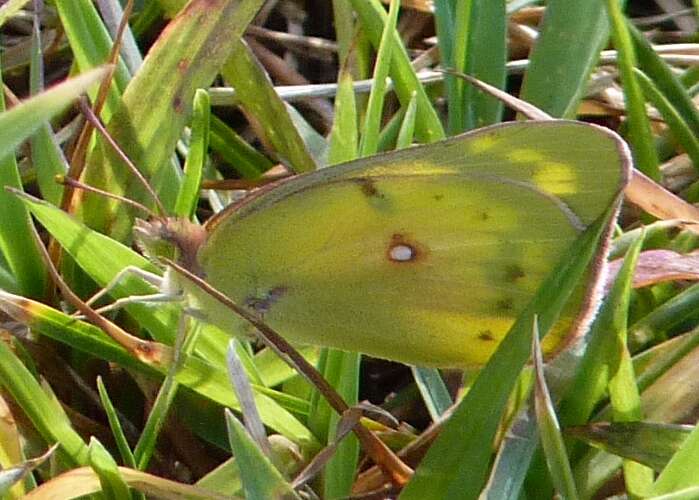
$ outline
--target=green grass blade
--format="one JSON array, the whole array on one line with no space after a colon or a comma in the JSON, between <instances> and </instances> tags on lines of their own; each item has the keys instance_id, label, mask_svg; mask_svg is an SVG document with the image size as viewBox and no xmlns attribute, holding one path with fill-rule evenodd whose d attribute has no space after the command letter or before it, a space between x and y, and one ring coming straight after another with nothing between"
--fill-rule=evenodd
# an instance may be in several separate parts
<instances>
[{"instance_id":1,"label":"green grass blade","mask_svg":"<svg viewBox=\"0 0 699 500\"><path fill-rule=\"evenodd\" d=\"M21 11L21 9L31 0L9 0L0 7L0 26L2 26L6 21L14 16Z\"/></svg>"},{"instance_id":2,"label":"green grass blade","mask_svg":"<svg viewBox=\"0 0 699 500\"><path fill-rule=\"evenodd\" d=\"M359 456L359 445L355 435L347 435L338 445L333 455L324 468L323 473L324 498L341 498L350 495ZM319 364L319 369L325 378L336 390L351 407L358 402L359 384L360 354L330 349L324 349ZM316 435L321 436L325 443L331 443L335 441L341 417L332 409L324 398L318 393L314 391L309 419L309 424Z\"/></svg>"},{"instance_id":3,"label":"green grass blade","mask_svg":"<svg viewBox=\"0 0 699 500\"><path fill-rule=\"evenodd\" d=\"M430 449L401 495L402 500L429 498L439 495L443 498L477 498L483 485L490 460L491 446L503 411L511 391L530 354L530 328L534 314L538 314L542 331L548 331L592 259L601 236L608 226L613 212L611 208L609 213L588 229L571 248L568 255L558 265L545 281L528 307L519 317L504 340L481 372L468 393L457 408Z\"/></svg>"},{"instance_id":4,"label":"green grass blade","mask_svg":"<svg viewBox=\"0 0 699 500\"><path fill-rule=\"evenodd\" d=\"M575 0L549 0L546 7L546 12L537 42L530 56L530 63L524 79L522 91L520 97L554 117L572 118L576 116L578 105L583 95L589 75L597 62L600 51L607 41L609 34L609 24L604 9L604 0L589 0L582 2Z\"/></svg>"},{"instance_id":5,"label":"green grass blade","mask_svg":"<svg viewBox=\"0 0 699 500\"><path fill-rule=\"evenodd\" d=\"M241 476L246 498L250 500L265 500L281 498L288 498L301 499L284 479L268 458L259 449L240 422L235 418L231 412L226 411L225 415L231 448L241 472Z\"/></svg>"},{"instance_id":6,"label":"green grass blade","mask_svg":"<svg viewBox=\"0 0 699 500\"><path fill-rule=\"evenodd\" d=\"M629 330L628 336L630 349L633 352L654 339L663 335L678 325L694 316L699 306L699 285L693 285L657 307L651 312L634 323Z\"/></svg>"},{"instance_id":7,"label":"green grass blade","mask_svg":"<svg viewBox=\"0 0 699 500\"><path fill-rule=\"evenodd\" d=\"M123 462L127 467L136 468L136 462L121 425L117 412L110 399L106 388L101 377L97 377L97 388L102 405L108 420L111 431Z\"/></svg>"},{"instance_id":8,"label":"green grass blade","mask_svg":"<svg viewBox=\"0 0 699 500\"><path fill-rule=\"evenodd\" d=\"M460 73L468 73L467 55L469 55L469 43L471 40L470 31L472 27L472 17L474 0L456 0L453 5L454 15L454 42L452 48L452 54L451 65ZM453 121L458 128L456 132L461 132L472 127L473 120L471 114L471 110L467 101L466 96L465 83L461 78L454 82L455 88L454 97L456 101L456 106L450 108L456 115Z\"/></svg>"},{"instance_id":9,"label":"green grass blade","mask_svg":"<svg viewBox=\"0 0 699 500\"><path fill-rule=\"evenodd\" d=\"M93 3L85 0L57 0L56 8L67 37L78 68L84 72L108 62L112 44L112 40ZM105 104L102 116L108 122L120 105L120 97L129 82L130 76L126 67L120 58Z\"/></svg>"},{"instance_id":10,"label":"green grass blade","mask_svg":"<svg viewBox=\"0 0 699 500\"><path fill-rule=\"evenodd\" d=\"M699 134L699 112L696 107L685 87L666 62L662 60L642 33L627 20L627 27L633 42L640 68L652 81L657 88L672 104L694 135Z\"/></svg>"},{"instance_id":11,"label":"green grass blade","mask_svg":"<svg viewBox=\"0 0 699 500\"><path fill-rule=\"evenodd\" d=\"M27 100L9 110L0 114L0 159L14 154L14 149L36 131L45 122L65 109L79 96L106 75L106 68L99 68L63 82L34 97Z\"/></svg>"},{"instance_id":12,"label":"green grass blade","mask_svg":"<svg viewBox=\"0 0 699 500\"><path fill-rule=\"evenodd\" d=\"M147 179L163 179L164 183L160 195L170 208L174 205L174 197L179 190L180 176L171 162L176 143L190 118L196 89L206 87L212 82L243 32L260 7L262 0L192 0L168 26L151 48L138 73L133 77L123 95L122 102L107 127L110 134ZM147 195L113 150L100 142L89 156L83 178L85 183L153 205L153 200ZM93 196L86 196L78 211L90 227L98 228L122 241L130 241L133 211L116 202Z\"/></svg>"},{"instance_id":13,"label":"green grass blade","mask_svg":"<svg viewBox=\"0 0 699 500\"><path fill-rule=\"evenodd\" d=\"M696 473L696 465L699 460L699 426L697 426L687 438L683 445L673 457L660 474L650 490L648 495L661 495L670 494L686 488L695 487L699 486L699 478Z\"/></svg>"},{"instance_id":14,"label":"green grass blade","mask_svg":"<svg viewBox=\"0 0 699 500\"><path fill-rule=\"evenodd\" d=\"M0 384L12 397L21 408L40 434L47 442L52 444L57 442L61 445L59 453L70 465L86 465L88 461L88 448L82 439L73 429L72 425L58 401L46 393L44 389L4 342L0 342Z\"/></svg>"},{"instance_id":15,"label":"green grass blade","mask_svg":"<svg viewBox=\"0 0 699 500\"><path fill-rule=\"evenodd\" d=\"M392 57L393 39L396 35L395 28L397 20L400 2L396 0L391 0L388 16L384 25L377 53L373 76L374 83L369 96L359 147L359 156L363 157L375 154L377 149L382 118L386 84Z\"/></svg>"},{"instance_id":16,"label":"green grass blade","mask_svg":"<svg viewBox=\"0 0 699 500\"><path fill-rule=\"evenodd\" d=\"M468 74L502 89L505 83L506 41L506 27L505 4L504 0L460 0L455 3L454 43L452 57L450 65L459 72ZM453 121L450 117L450 126L461 124L458 132L495 123L500 120L502 109L502 102L492 96L478 91L461 79L456 79L454 95L458 105L448 108L458 115Z\"/></svg>"},{"instance_id":17,"label":"green grass blade","mask_svg":"<svg viewBox=\"0 0 699 500\"><path fill-rule=\"evenodd\" d=\"M197 206L204 165L206 161L208 148L210 115L209 93L199 88L195 93L189 153L185 162L184 171L184 178L176 201L174 215L188 219L193 217Z\"/></svg>"},{"instance_id":18,"label":"green grass blade","mask_svg":"<svg viewBox=\"0 0 699 500\"><path fill-rule=\"evenodd\" d=\"M98 328L80 321L38 302L4 292L0 289L0 309L15 319L44 335L79 351L140 372L152 377L165 375L167 368L161 365L143 363L133 357ZM185 356L182 369L176 374L177 382L206 398L223 406L239 410L239 405L230 388L224 369L195 356ZM282 406L271 398L275 392L264 388L256 387L256 403L265 424L304 448L314 449L318 446L317 441L308 429L304 426ZM302 405L297 404L294 411L303 412ZM0 365L0 371L5 368ZM286 401L291 399L288 395Z\"/></svg>"},{"instance_id":19,"label":"green grass blade","mask_svg":"<svg viewBox=\"0 0 699 500\"><path fill-rule=\"evenodd\" d=\"M244 178L251 179L257 178L263 173L272 168L273 164L270 160L247 143L234 131L220 119L214 115L211 115L210 128L210 142L212 150L219 154L235 171L238 174Z\"/></svg>"},{"instance_id":20,"label":"green grass blade","mask_svg":"<svg viewBox=\"0 0 699 500\"><path fill-rule=\"evenodd\" d=\"M692 160L695 168L699 168L699 140L690 127L688 122L680 114L678 110L647 75L634 67L634 74L645 96L652 105L660 112L675 140L681 145L684 150Z\"/></svg>"},{"instance_id":21,"label":"green grass blade","mask_svg":"<svg viewBox=\"0 0 699 500\"><path fill-rule=\"evenodd\" d=\"M334 119L329 142L328 164L332 165L355 159L358 153L357 110L354 91L352 86L353 82L352 76L348 70L342 69L339 76L338 91L335 101Z\"/></svg>"},{"instance_id":22,"label":"green grass blade","mask_svg":"<svg viewBox=\"0 0 699 500\"><path fill-rule=\"evenodd\" d=\"M608 453L618 455L646 465L659 473L684 443L694 427L693 426L650 422L643 422L611 423L601 422L566 429L566 434L577 438Z\"/></svg>"},{"instance_id":23,"label":"green grass blade","mask_svg":"<svg viewBox=\"0 0 699 500\"><path fill-rule=\"evenodd\" d=\"M612 37L619 56L618 66L624 90L628 127L628 137L634 158L636 167L645 174L656 181L660 178L657 153L655 149L650 124L646 113L645 102L640 86L632 70L637 64L633 43L620 4L618 0L606 0L607 11L609 16L612 29Z\"/></svg>"},{"instance_id":24,"label":"green grass blade","mask_svg":"<svg viewBox=\"0 0 699 500\"><path fill-rule=\"evenodd\" d=\"M628 250L626 259L612 289L603 303L588 334L589 340L584 356L580 363L571 387L560 404L559 418L564 427L586 423L592 414L595 407L606 392L609 382L619 363L618 357L619 341L618 337L612 336L609 332L625 332L628 312L629 291L636 260L642 244L642 238L637 238Z\"/></svg>"},{"instance_id":25,"label":"green grass blade","mask_svg":"<svg viewBox=\"0 0 699 500\"><path fill-rule=\"evenodd\" d=\"M612 303L617 314L613 325L609 325L616 334L614 338L615 344L612 351L614 358L610 367L610 374L608 389L613 412L614 420L622 422L637 421L642 419L641 401L636 381L630 354L627 346L627 321L633 271L636 266L642 245L642 237L631 247L625 258L623 266L619 273L612 296L608 299ZM628 491L633 494L640 495L649 488L653 480L653 471L637 462L625 460L623 464L625 482Z\"/></svg>"},{"instance_id":26,"label":"green grass blade","mask_svg":"<svg viewBox=\"0 0 699 500\"><path fill-rule=\"evenodd\" d=\"M539 339L539 333L536 319L534 320L532 334L535 377L534 404L536 417L541 443L553 484L562 498L574 500L579 498L575 485L570 465L560 427L548 389L544 375L543 360Z\"/></svg>"},{"instance_id":27,"label":"green grass blade","mask_svg":"<svg viewBox=\"0 0 699 500\"><path fill-rule=\"evenodd\" d=\"M475 0L468 35L471 39L467 56L467 73L500 89L505 89L507 50L507 31L506 4L505 0ZM496 98L485 93L477 91L473 86L468 85L465 90L473 121L472 126L477 128L501 122L503 103Z\"/></svg>"},{"instance_id":28,"label":"green grass blade","mask_svg":"<svg viewBox=\"0 0 699 500\"><path fill-rule=\"evenodd\" d=\"M440 374L439 370L433 368L415 367L411 367L414 379L421 394L430 415L433 421L437 422L444 413L453 403L453 401L445 384Z\"/></svg>"},{"instance_id":29,"label":"green grass blade","mask_svg":"<svg viewBox=\"0 0 699 500\"><path fill-rule=\"evenodd\" d=\"M45 121L30 138L31 156L31 161L37 177L37 181L43 198L55 205L59 205L63 194L63 187L56 180L56 175L64 175L69 168L60 148L55 140L50 124ZM41 37L38 19L35 14L32 35L32 51L30 67L30 95L36 95L43 91L43 77L44 69L41 50Z\"/></svg>"},{"instance_id":30,"label":"green grass blade","mask_svg":"<svg viewBox=\"0 0 699 500\"><path fill-rule=\"evenodd\" d=\"M330 138L329 163L334 164L353 160L358 156L357 113L355 96L352 86L352 79L349 69L345 67L340 71L338 93L335 100L335 117ZM318 367L323 376L351 407L358 402L360 354L330 349L322 349ZM323 470L323 498L342 498L350 495L359 456L359 445L355 435L348 435L337 447L334 454L326 464ZM327 401L315 390L311 399L311 407L308 418L309 426L320 439L326 444L334 441L340 416L330 408Z\"/></svg>"},{"instance_id":31,"label":"green grass blade","mask_svg":"<svg viewBox=\"0 0 699 500\"><path fill-rule=\"evenodd\" d=\"M234 86L241 105L249 121L266 142L272 145L278 153L291 167L295 172L300 173L315 170L316 165L286 109L286 105L279 97L265 71L242 39L236 42L230 56L221 69L224 79Z\"/></svg>"},{"instance_id":32,"label":"green grass blade","mask_svg":"<svg viewBox=\"0 0 699 500\"><path fill-rule=\"evenodd\" d=\"M398 35L394 32L390 74L395 86L395 91L402 105L407 105L414 91L417 96L417 106L416 135L421 142L434 142L445 137L444 130L437 114L431 103L422 85L418 80L409 60L407 52ZM352 0L353 7L360 19L366 34L374 47L378 47L387 15L384 9L378 0Z\"/></svg>"},{"instance_id":33,"label":"green grass blade","mask_svg":"<svg viewBox=\"0 0 699 500\"><path fill-rule=\"evenodd\" d=\"M90 440L88 451L88 457L90 465L98 476L101 484L102 494L106 500L122 500L130 498L129 488L127 484L121 476L117 464L104 446L93 436Z\"/></svg>"},{"instance_id":34,"label":"green grass blade","mask_svg":"<svg viewBox=\"0 0 699 500\"><path fill-rule=\"evenodd\" d=\"M411 146L413 143L414 137L417 103L415 94L413 94L404 114L396 142L396 149L402 149Z\"/></svg>"},{"instance_id":35,"label":"green grass blade","mask_svg":"<svg viewBox=\"0 0 699 500\"><path fill-rule=\"evenodd\" d=\"M452 0L434 0L434 18L435 26L438 38L438 43L441 59L445 64L449 64L453 61L454 41L454 27L453 20L454 16ZM457 90L458 80L454 75L445 74L445 82L448 112L448 122L447 129L450 136L459 133L462 129L462 124L459 118L461 114L459 107L461 103L457 97Z\"/></svg>"}]
</instances>

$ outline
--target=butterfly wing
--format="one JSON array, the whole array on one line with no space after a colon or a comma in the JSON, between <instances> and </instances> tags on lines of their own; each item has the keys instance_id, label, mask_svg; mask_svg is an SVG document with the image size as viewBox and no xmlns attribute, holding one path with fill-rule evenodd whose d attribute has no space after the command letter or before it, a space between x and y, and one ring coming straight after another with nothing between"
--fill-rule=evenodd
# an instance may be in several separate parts
<instances>
[{"instance_id":1,"label":"butterfly wing","mask_svg":"<svg viewBox=\"0 0 699 500\"><path fill-rule=\"evenodd\" d=\"M483 364L570 244L617 199L628 174L628 152L616 135L600 128L575 122L552 121L504 124L429 145L376 156L301 176L261 191L221 214L209 226L209 237L197 256L209 282L234 300L262 316L266 322L291 341L324 345L420 365L459 366ZM247 329L243 322L199 296L211 321L240 333ZM550 351L567 335L561 328L544 345Z\"/></svg>"}]
</instances>

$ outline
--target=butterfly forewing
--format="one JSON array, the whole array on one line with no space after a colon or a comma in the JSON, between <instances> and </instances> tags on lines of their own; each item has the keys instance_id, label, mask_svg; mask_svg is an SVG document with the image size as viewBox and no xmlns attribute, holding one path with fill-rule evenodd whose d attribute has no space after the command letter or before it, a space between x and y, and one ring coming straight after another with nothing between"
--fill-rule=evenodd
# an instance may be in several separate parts
<instances>
[{"instance_id":1,"label":"butterfly forewing","mask_svg":"<svg viewBox=\"0 0 699 500\"><path fill-rule=\"evenodd\" d=\"M616 198L626 179L626 158L617 138L601 129L573 122L558 121L497 126L440 143L369 158L298 177L259 193L218 217L210 227L209 237L197 256L210 284L259 315L289 340L364 352L375 356L423 365L460 366L483 364L564 252L586 226L602 214ZM237 333L246 333L245 323L201 297L210 320ZM575 306L546 345L549 350L556 348L579 307Z\"/></svg>"}]
</instances>

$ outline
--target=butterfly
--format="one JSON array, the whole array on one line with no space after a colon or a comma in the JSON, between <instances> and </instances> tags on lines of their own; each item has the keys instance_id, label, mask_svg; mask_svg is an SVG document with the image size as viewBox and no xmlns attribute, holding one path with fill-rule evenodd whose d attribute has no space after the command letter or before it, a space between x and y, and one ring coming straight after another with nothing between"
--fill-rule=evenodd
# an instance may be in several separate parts
<instances>
[{"instance_id":1,"label":"butterfly","mask_svg":"<svg viewBox=\"0 0 699 500\"><path fill-rule=\"evenodd\" d=\"M484 364L550 272L583 231L616 204L629 177L630 155L625 143L612 131L580 121L553 120L503 123L434 143L382 154L304 174L263 187L214 216L203 226L143 223L138 230L143 240L169 239L177 247L182 264L293 343L327 346L416 365L446 367L478 366ZM174 280L203 319L237 335L251 335L252 326L182 276L170 273L170 280ZM557 325L543 341L544 352L556 352L577 335L594 305L592 284L582 284ZM604 260L606 244L600 240L598 261Z\"/></svg>"}]
</instances>

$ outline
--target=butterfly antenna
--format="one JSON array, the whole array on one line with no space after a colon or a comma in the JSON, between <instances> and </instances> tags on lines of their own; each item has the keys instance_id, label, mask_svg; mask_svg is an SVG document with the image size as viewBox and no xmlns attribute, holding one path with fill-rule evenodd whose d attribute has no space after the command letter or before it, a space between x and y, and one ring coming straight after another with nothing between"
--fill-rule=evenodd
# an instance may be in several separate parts
<instances>
[{"instance_id":1,"label":"butterfly antenna","mask_svg":"<svg viewBox=\"0 0 699 500\"><path fill-rule=\"evenodd\" d=\"M80 108L87 121L103 136L120 158L124 162L134 175L145 188L154 201L160 214L165 215L167 212L160 199L151 186L148 181L128 157L121 148L111 136L102 124L100 120L90 107L85 97L80 100Z\"/></svg>"},{"instance_id":2,"label":"butterfly antenna","mask_svg":"<svg viewBox=\"0 0 699 500\"><path fill-rule=\"evenodd\" d=\"M114 199L131 206L146 213L151 218L157 219L160 217L146 206L138 202L123 196L118 195L83 183L72 178L61 175L56 175L55 180L56 182L65 186L68 186L74 189L78 189L100 195L110 199Z\"/></svg>"},{"instance_id":3,"label":"butterfly antenna","mask_svg":"<svg viewBox=\"0 0 699 500\"><path fill-rule=\"evenodd\" d=\"M165 346L156 342L147 341L132 335L96 312L78 296L71 289L59 274L36 230L32 224L30 231L51 278L66 300L78 310L92 323L101 329L120 345L139 360L151 364L165 364L170 356Z\"/></svg>"}]
</instances>

